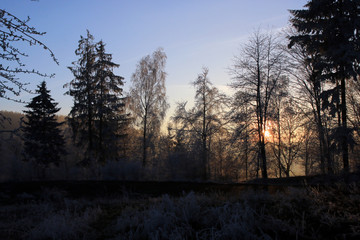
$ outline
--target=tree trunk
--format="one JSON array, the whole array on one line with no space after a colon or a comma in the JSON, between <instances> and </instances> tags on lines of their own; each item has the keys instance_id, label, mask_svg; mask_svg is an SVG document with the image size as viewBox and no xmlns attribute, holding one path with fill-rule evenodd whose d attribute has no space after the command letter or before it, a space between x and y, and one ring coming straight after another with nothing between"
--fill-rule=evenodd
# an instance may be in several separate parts
<instances>
[{"instance_id":1,"label":"tree trunk","mask_svg":"<svg viewBox=\"0 0 360 240\"><path fill-rule=\"evenodd\" d=\"M292 161L292 157L291 154L292 156L291 140L291 134L290 134L288 143L289 147L288 152L288 158L287 162L285 159L286 165L286 172L285 170L286 177L290 177L290 169Z\"/></svg>"},{"instance_id":2,"label":"tree trunk","mask_svg":"<svg viewBox=\"0 0 360 240\"><path fill-rule=\"evenodd\" d=\"M343 136L342 137L342 146L343 160L343 164L344 172L347 173L349 172L349 168L348 149L348 141L347 136L348 138L347 129L347 115L346 96L346 85L345 78L342 78L341 81L341 99L342 123Z\"/></svg>"},{"instance_id":3,"label":"tree trunk","mask_svg":"<svg viewBox=\"0 0 360 240\"><path fill-rule=\"evenodd\" d=\"M245 144L245 178L247 182L248 179L248 132L247 127L246 125L246 129Z\"/></svg>"},{"instance_id":4,"label":"tree trunk","mask_svg":"<svg viewBox=\"0 0 360 240\"><path fill-rule=\"evenodd\" d=\"M309 174L309 148L308 141L306 141L305 146L305 176L308 176Z\"/></svg>"},{"instance_id":5,"label":"tree trunk","mask_svg":"<svg viewBox=\"0 0 360 240\"><path fill-rule=\"evenodd\" d=\"M322 121L321 112L320 98L319 96L316 100L315 98L316 109L314 113L315 115L315 119L317 119L317 126L319 141L320 159L320 163L321 173L324 174L326 173L325 168L325 159L329 162L328 158L330 158L329 149L328 151L327 143L325 140L325 135Z\"/></svg>"},{"instance_id":6,"label":"tree trunk","mask_svg":"<svg viewBox=\"0 0 360 240\"><path fill-rule=\"evenodd\" d=\"M104 104L103 98L104 100L103 85L104 84L103 81L105 79L101 79L100 90L100 97L99 116L99 150L100 156L96 159L98 159L102 162L103 161L105 161L103 143L103 106L103 102Z\"/></svg>"},{"instance_id":7,"label":"tree trunk","mask_svg":"<svg viewBox=\"0 0 360 240\"><path fill-rule=\"evenodd\" d=\"M263 109L262 110L261 97L261 88L260 90L261 82L260 64L261 63L257 62L257 96L256 100L257 104L257 116L258 126L259 148L261 163L259 163L261 167L262 177L263 179L267 179L267 167L266 156L265 143L264 132L265 128L264 117L262 113Z\"/></svg>"},{"instance_id":8,"label":"tree trunk","mask_svg":"<svg viewBox=\"0 0 360 240\"><path fill-rule=\"evenodd\" d=\"M258 120L258 125L259 143L259 147L261 163L260 164L261 168L262 176L263 179L267 179L267 162L266 158L265 139L264 133L265 129L265 125L264 120L262 113L262 109L260 95L260 83L258 86L258 115L259 113Z\"/></svg>"},{"instance_id":9,"label":"tree trunk","mask_svg":"<svg viewBox=\"0 0 360 240\"><path fill-rule=\"evenodd\" d=\"M144 121L143 130L143 157L142 166L144 167L146 166L147 156L147 112L145 111Z\"/></svg>"},{"instance_id":10,"label":"tree trunk","mask_svg":"<svg viewBox=\"0 0 360 240\"><path fill-rule=\"evenodd\" d=\"M278 163L279 175L280 179L282 177L281 160L281 137L280 120L280 105L279 103L278 112L277 120L278 128Z\"/></svg>"},{"instance_id":11,"label":"tree trunk","mask_svg":"<svg viewBox=\"0 0 360 240\"><path fill-rule=\"evenodd\" d=\"M207 140L206 121L206 93L205 86L204 84L203 95L203 112L202 131L202 152L203 170L203 180L207 180L207 166L208 162L207 155L207 144L206 146Z\"/></svg>"},{"instance_id":12,"label":"tree trunk","mask_svg":"<svg viewBox=\"0 0 360 240\"><path fill-rule=\"evenodd\" d=\"M91 157L91 153L93 149L93 141L92 124L92 120L93 116L92 115L91 98L91 94L88 89L88 106L87 105L88 109L88 149L89 159L89 161Z\"/></svg>"},{"instance_id":13,"label":"tree trunk","mask_svg":"<svg viewBox=\"0 0 360 240\"><path fill-rule=\"evenodd\" d=\"M203 129L202 144L202 157L203 173L203 180L206 180L207 178L207 145L206 147L207 135L206 133ZM203 126L205 130L205 118L204 120L204 126Z\"/></svg>"},{"instance_id":14,"label":"tree trunk","mask_svg":"<svg viewBox=\"0 0 360 240\"><path fill-rule=\"evenodd\" d=\"M265 144L264 137L263 135L265 134L262 134L263 139L261 140L260 145L261 160L262 160L261 164L262 168L261 171L262 169L262 177L263 179L267 179L268 178L267 169L267 162L266 155Z\"/></svg>"}]
</instances>

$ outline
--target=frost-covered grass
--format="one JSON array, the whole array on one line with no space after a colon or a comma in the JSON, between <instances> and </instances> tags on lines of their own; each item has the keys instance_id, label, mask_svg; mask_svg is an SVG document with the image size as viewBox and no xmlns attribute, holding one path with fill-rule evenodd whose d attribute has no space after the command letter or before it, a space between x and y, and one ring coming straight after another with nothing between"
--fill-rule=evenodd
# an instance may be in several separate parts
<instances>
[{"instance_id":1,"label":"frost-covered grass","mask_svg":"<svg viewBox=\"0 0 360 240\"><path fill-rule=\"evenodd\" d=\"M74 200L63 198L62 193L54 191L50 193L45 192L41 198L37 199L30 194L21 194L12 202L6 202L1 204L0 213L0 239L88 239L91 235L91 229L90 225L102 211L97 205L86 200Z\"/></svg>"},{"instance_id":2,"label":"frost-covered grass","mask_svg":"<svg viewBox=\"0 0 360 240\"><path fill-rule=\"evenodd\" d=\"M197 195L192 193L179 198L172 198L166 195L145 209L135 209L124 210L122 215L118 217L115 227L117 234L116 239L348 239L360 236L360 193L357 185L346 188L340 186L322 191L315 188L304 190L292 189L287 193L282 193L270 195L264 192L246 192L241 197L232 199L219 195Z\"/></svg>"},{"instance_id":3,"label":"frost-covered grass","mask_svg":"<svg viewBox=\"0 0 360 240\"><path fill-rule=\"evenodd\" d=\"M125 194L119 196L78 199L68 198L66 192L58 190L45 189L40 197L25 193L20 195L13 201L9 201L3 196L0 211L0 239L360 239L360 189L358 185L354 184L349 186L339 185L334 187L298 189L292 188L285 192L273 194L262 191L247 191L237 195L219 193L199 194L191 192L179 197L174 197L167 195L156 197Z\"/></svg>"}]
</instances>

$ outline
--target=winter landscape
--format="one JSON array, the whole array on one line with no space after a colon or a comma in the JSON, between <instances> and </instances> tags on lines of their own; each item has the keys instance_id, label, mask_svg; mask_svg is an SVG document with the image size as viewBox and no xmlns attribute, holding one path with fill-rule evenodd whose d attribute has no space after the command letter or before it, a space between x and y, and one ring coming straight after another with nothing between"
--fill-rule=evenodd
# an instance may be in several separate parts
<instances>
[{"instance_id":1,"label":"winter landscape","mask_svg":"<svg viewBox=\"0 0 360 240\"><path fill-rule=\"evenodd\" d=\"M59 1L3 0L0 8L0 239L360 239L360 0L196 1L169 2L165 1L113 1L81 0L70 3Z\"/></svg>"}]
</instances>

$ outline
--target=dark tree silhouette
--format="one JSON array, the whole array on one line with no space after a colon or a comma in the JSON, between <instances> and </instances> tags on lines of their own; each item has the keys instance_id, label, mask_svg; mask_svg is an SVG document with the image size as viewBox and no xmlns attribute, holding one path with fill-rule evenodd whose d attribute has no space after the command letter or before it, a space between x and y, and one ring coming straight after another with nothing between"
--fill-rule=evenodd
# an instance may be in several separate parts
<instances>
[{"instance_id":1,"label":"dark tree silhouette","mask_svg":"<svg viewBox=\"0 0 360 240\"><path fill-rule=\"evenodd\" d=\"M30 103L26 106L29 110L24 111L26 118L24 122L25 125L23 129L24 135L24 160L32 162L37 168L40 178L45 178L45 171L51 164L60 165L61 155L65 154L64 146L65 142L63 137L59 128L62 124L57 121L56 114L60 109L56 107L58 103L52 102L54 101L49 94L50 92L46 87L46 83L44 80L36 91L38 95L32 99Z\"/></svg>"},{"instance_id":2,"label":"dark tree silhouette","mask_svg":"<svg viewBox=\"0 0 360 240\"><path fill-rule=\"evenodd\" d=\"M103 163L107 160L116 160L119 156L119 140L124 139L126 136L125 132L129 122L129 114L126 114L125 109L125 99L123 96L123 89L121 88L124 84L124 78L113 73L113 69L119 67L119 65L112 62L112 55L105 52L105 45L101 40L96 47L95 78L96 82L95 86L97 90L95 99L96 99L95 125L97 132L97 152L99 161Z\"/></svg>"},{"instance_id":3,"label":"dark tree silhouette","mask_svg":"<svg viewBox=\"0 0 360 240\"><path fill-rule=\"evenodd\" d=\"M86 37L81 36L78 47L74 53L80 58L76 62L72 62L73 66L69 68L75 78L69 83L63 86L65 87L69 87L69 89L66 93L74 98L73 106L69 114L68 120L73 133L73 139L77 146L84 148L85 154L81 164L87 165L90 164L90 158L94 155L95 129L94 123L95 109L94 102L95 104L95 94L96 90L94 77L95 73L94 65L95 63L95 45L93 42L93 37L88 30Z\"/></svg>"},{"instance_id":4,"label":"dark tree silhouette","mask_svg":"<svg viewBox=\"0 0 360 240\"><path fill-rule=\"evenodd\" d=\"M320 53L322 57L322 61L317 64L322 72L322 76L323 80L330 80L337 85L330 93L335 100L335 106L338 110L339 120L339 127L336 135L341 141L341 147L343 158L343 167L345 172L349 172L349 160L348 147L350 136L350 130L347 126L346 84L348 80L357 78L360 73L360 68L359 64L360 58L360 40L359 35L360 27L359 23L360 17L360 1L346 0L312 0L305 5L306 9L300 10L291 10L290 13L292 14L291 23L297 29L298 34L290 37L290 47L296 43L302 45L307 50L309 54Z\"/></svg>"},{"instance_id":5,"label":"dark tree silhouette","mask_svg":"<svg viewBox=\"0 0 360 240\"><path fill-rule=\"evenodd\" d=\"M186 110L186 102L180 103L178 104L175 115L173 119L176 124L181 124L182 128L176 130L181 132L187 129L192 132L196 139L198 139L200 143L195 145L195 148L201 150L199 151L201 162L201 176L204 181L210 178L210 162L209 160L212 138L216 133L220 131L222 125L224 124L222 110L224 109L226 102L226 96L220 93L218 89L210 82L208 75L209 69L205 67L192 84L196 90L195 101L195 105L191 110Z\"/></svg>"},{"instance_id":6,"label":"dark tree silhouette","mask_svg":"<svg viewBox=\"0 0 360 240\"><path fill-rule=\"evenodd\" d=\"M249 39L249 43L245 45L240 56L235 59L235 63L232 69L232 73L234 76L234 81L231 86L239 92L244 92L248 93L250 103L255 107L256 119L256 129L258 137L258 143L259 167L262 173L262 178L266 179L268 176L267 165L266 142L265 133L267 129L267 123L269 119L271 101L276 94L276 90L285 77L286 63L286 59L284 51L281 47L279 39L270 34L263 34L258 31Z\"/></svg>"},{"instance_id":7,"label":"dark tree silhouette","mask_svg":"<svg viewBox=\"0 0 360 240\"><path fill-rule=\"evenodd\" d=\"M254 133L254 129L251 128L252 121L252 117L254 110L250 103L251 97L247 92L236 92L233 97L230 111L228 113L230 119L233 127L232 136L230 140L231 144L236 145L237 150L239 150L237 158L243 162L245 175L245 180L248 180L251 165L255 165L250 161L253 150L257 147L252 145L251 137Z\"/></svg>"},{"instance_id":8,"label":"dark tree silhouette","mask_svg":"<svg viewBox=\"0 0 360 240\"><path fill-rule=\"evenodd\" d=\"M320 159L320 169L322 174L328 173L332 173L332 161L333 157L330 150L330 144L331 140L329 134L327 126L326 128L328 115L323 107L324 101L322 95L326 86L321 75L323 65L321 64L322 60L322 57L319 52L308 53L305 47L295 43L288 52L291 57L292 67L290 72L300 87L301 98L311 106L308 114L314 116L309 118L315 123L318 142L318 151ZM290 30L288 37L295 34L294 30Z\"/></svg>"},{"instance_id":9,"label":"dark tree silhouette","mask_svg":"<svg viewBox=\"0 0 360 240\"><path fill-rule=\"evenodd\" d=\"M74 104L69 115L68 119L73 132L73 139L78 146L83 148L85 152L84 157L81 164L97 168L99 163L104 163L108 160L117 160L119 156L119 140L125 136L125 129L128 124L128 116L125 112L125 100L122 96L123 77L114 74L113 69L120 66L112 62L112 55L105 52L105 45L101 40L98 44L93 43L93 37L87 30L87 37L81 37L78 48L74 53L79 56L78 62L73 62L73 66L69 68L75 77L69 84L64 85L70 89L65 93L74 98Z\"/></svg>"}]
</instances>

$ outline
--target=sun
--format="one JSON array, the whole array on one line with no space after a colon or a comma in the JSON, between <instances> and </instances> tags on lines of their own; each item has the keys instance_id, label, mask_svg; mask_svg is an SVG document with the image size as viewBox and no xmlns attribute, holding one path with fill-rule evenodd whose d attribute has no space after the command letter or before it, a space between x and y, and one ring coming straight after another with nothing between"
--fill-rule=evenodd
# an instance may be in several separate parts
<instances>
[{"instance_id":1,"label":"sun","mask_svg":"<svg viewBox=\"0 0 360 240\"><path fill-rule=\"evenodd\" d=\"M271 136L271 135L270 131L266 130L265 130L264 134L265 138L270 138Z\"/></svg>"}]
</instances>

